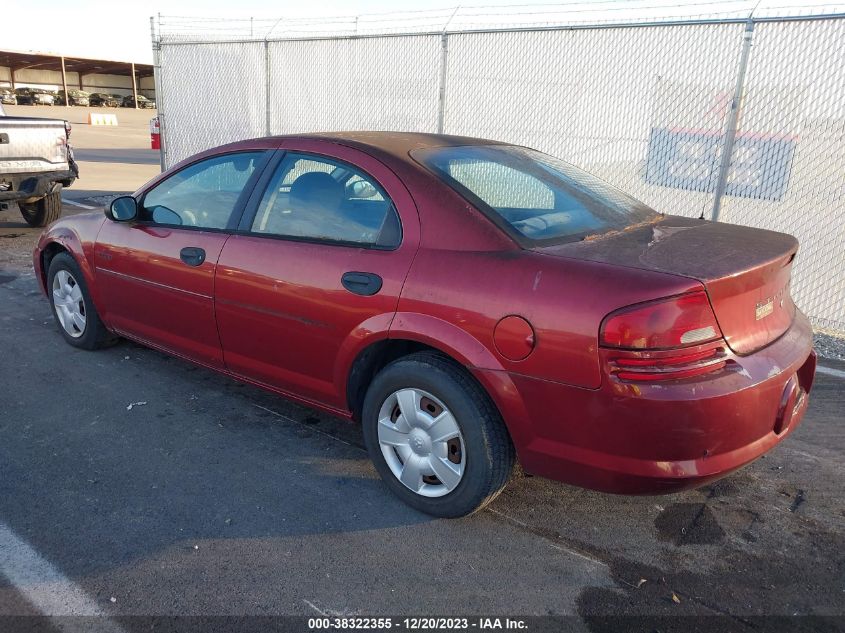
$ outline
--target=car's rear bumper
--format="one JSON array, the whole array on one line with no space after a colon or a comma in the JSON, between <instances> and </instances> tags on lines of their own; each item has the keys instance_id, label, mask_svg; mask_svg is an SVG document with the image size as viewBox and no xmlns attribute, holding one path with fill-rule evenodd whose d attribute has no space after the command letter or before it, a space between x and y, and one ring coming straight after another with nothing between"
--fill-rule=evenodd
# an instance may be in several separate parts
<instances>
[{"instance_id":1,"label":"car's rear bumper","mask_svg":"<svg viewBox=\"0 0 845 633\"><path fill-rule=\"evenodd\" d=\"M616 493L637 494L665 493L699 486L730 473L762 455L796 429L805 412L816 365L809 321L799 312L790 330L775 342L749 356L730 356L726 369L710 375L682 380L647 383L625 382L606 376L600 389L591 390L510 374L514 394L497 394L496 400L510 428L523 467L527 472L585 487Z\"/></svg>"},{"instance_id":2,"label":"car's rear bumper","mask_svg":"<svg viewBox=\"0 0 845 633\"><path fill-rule=\"evenodd\" d=\"M76 178L76 174L71 169L63 170L32 173L8 174L0 177L0 182L8 184L9 189L0 189L0 201L7 201L26 200L43 197L50 192L54 183L60 182L66 186L70 186Z\"/></svg>"}]
</instances>

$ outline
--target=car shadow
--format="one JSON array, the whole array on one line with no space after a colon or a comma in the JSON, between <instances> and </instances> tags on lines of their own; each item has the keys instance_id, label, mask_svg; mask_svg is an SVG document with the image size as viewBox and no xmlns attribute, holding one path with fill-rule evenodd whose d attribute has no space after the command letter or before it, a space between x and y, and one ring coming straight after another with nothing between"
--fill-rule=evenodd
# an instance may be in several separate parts
<instances>
[{"instance_id":1,"label":"car shadow","mask_svg":"<svg viewBox=\"0 0 845 633\"><path fill-rule=\"evenodd\" d=\"M382 529L428 522L432 519L402 504L383 487L363 449L359 426L302 407L186 362L125 341L95 354L54 348L64 344L50 321L43 321L43 345L65 357L74 371L58 370L63 377L54 394L55 401L71 399L74 392L92 391L68 413L49 401L30 403L32 412L23 422L26 429L16 435L3 428L3 449L4 476L0 479L0 515L17 533L32 534L33 545L72 576L96 574L117 564L125 565L187 542L218 539L258 539ZM42 542L35 528L51 525ZM92 540L100 545L92 551Z\"/></svg>"},{"instance_id":2,"label":"car shadow","mask_svg":"<svg viewBox=\"0 0 845 633\"><path fill-rule=\"evenodd\" d=\"M33 227L31 227L26 223L22 221L21 222L7 221L0 221L0 229L20 229L33 230Z\"/></svg>"}]
</instances>

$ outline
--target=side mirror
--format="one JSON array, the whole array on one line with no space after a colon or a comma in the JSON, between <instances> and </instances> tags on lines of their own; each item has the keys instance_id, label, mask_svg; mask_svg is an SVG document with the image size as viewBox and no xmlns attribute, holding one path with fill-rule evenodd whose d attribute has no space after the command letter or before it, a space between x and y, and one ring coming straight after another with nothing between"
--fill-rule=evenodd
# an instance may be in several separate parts
<instances>
[{"instance_id":1,"label":"side mirror","mask_svg":"<svg viewBox=\"0 0 845 633\"><path fill-rule=\"evenodd\" d=\"M132 196L122 196L113 200L106 212L106 216L113 221L124 222L128 222L134 220L137 215L137 202Z\"/></svg>"}]
</instances>

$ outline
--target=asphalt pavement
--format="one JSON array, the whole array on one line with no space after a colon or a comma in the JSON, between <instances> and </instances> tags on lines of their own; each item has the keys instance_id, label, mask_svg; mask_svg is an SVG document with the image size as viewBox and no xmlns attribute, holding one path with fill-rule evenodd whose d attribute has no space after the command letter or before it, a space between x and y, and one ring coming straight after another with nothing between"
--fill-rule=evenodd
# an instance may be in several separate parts
<instances>
[{"instance_id":1,"label":"asphalt pavement","mask_svg":"<svg viewBox=\"0 0 845 633\"><path fill-rule=\"evenodd\" d=\"M387 491L368 462L358 427L127 341L100 352L81 352L64 343L30 272L0 272L0 526L0 553L6 545L6 568L0 555L0 616L49 610L54 616L72 612L75 599L105 615L439 615L472 614L567 615L582 630L621 630L619 622L595 617L630 613L648 618L691 614L719 616L737 630L760 630L754 615L845 615L845 504L842 497L845 447L843 379L819 374L805 421L791 437L765 457L720 482L695 491L660 497L626 497L601 494L520 475L487 510L462 520L436 520L406 507ZM34 590L46 582L70 592L66 601L42 603ZM34 580L21 581L17 570L36 554ZM49 569L62 581L41 579L38 569Z\"/></svg>"}]
</instances>

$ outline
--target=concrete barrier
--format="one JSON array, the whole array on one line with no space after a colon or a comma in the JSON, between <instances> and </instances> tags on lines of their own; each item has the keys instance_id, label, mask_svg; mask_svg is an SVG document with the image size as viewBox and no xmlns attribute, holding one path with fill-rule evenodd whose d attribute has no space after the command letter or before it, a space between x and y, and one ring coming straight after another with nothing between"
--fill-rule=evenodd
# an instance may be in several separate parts
<instances>
[{"instance_id":1,"label":"concrete barrier","mask_svg":"<svg viewBox=\"0 0 845 633\"><path fill-rule=\"evenodd\" d=\"M106 125L117 126L118 124L117 116L112 114L88 113L88 125Z\"/></svg>"}]
</instances>

